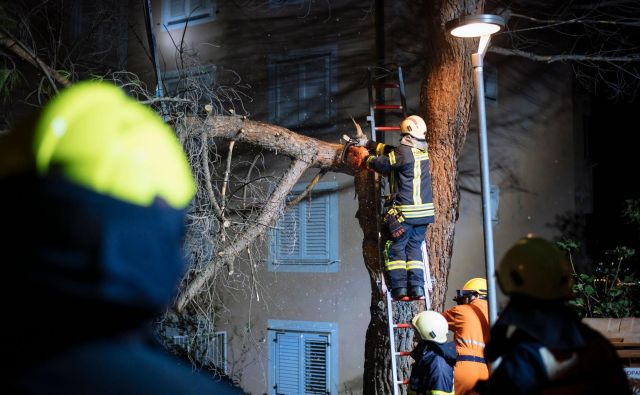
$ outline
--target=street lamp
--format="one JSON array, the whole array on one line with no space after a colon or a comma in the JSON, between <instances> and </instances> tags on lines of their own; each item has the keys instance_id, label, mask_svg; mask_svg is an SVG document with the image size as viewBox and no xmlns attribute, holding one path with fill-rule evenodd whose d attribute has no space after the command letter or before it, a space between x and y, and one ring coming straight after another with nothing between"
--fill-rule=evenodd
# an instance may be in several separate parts
<instances>
[{"instance_id":1,"label":"street lamp","mask_svg":"<svg viewBox=\"0 0 640 395\"><path fill-rule=\"evenodd\" d=\"M445 24L446 30L455 37L471 38L480 37L478 51L472 54L471 58L474 71L474 78L479 127L478 139L480 159L484 240L485 260L488 291L489 323L493 326L497 317L495 274L492 227L491 218L489 167L484 90L483 69L483 57L487 50L491 35L499 31L504 25L504 19L500 16L488 14L482 14L461 17L450 21Z\"/></svg>"}]
</instances>

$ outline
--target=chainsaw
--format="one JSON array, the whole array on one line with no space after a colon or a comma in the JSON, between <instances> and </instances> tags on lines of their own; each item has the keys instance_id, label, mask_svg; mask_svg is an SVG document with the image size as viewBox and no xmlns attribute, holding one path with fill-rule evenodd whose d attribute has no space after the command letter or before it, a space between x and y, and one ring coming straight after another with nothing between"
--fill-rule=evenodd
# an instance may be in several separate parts
<instances>
[{"instance_id":1,"label":"chainsaw","mask_svg":"<svg viewBox=\"0 0 640 395\"><path fill-rule=\"evenodd\" d=\"M345 134L342 137L344 144L341 155L341 161L344 162L346 161L346 157L350 148L356 146L364 146L368 140L367 137L362 130L359 124L351 117L353 123L356 129L356 136L352 137Z\"/></svg>"}]
</instances>

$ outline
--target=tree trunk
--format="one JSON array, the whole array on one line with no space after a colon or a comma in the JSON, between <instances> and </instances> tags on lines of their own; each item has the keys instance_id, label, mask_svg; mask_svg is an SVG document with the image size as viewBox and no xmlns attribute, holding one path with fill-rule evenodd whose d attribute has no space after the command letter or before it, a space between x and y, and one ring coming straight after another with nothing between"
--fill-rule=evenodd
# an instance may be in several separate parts
<instances>
[{"instance_id":1,"label":"tree trunk","mask_svg":"<svg viewBox=\"0 0 640 395\"><path fill-rule=\"evenodd\" d=\"M427 235L429 255L432 275L435 283L432 299L433 308L440 311L443 309L452 254L456 222L458 218L459 203L458 174L458 159L463 147L468 130L472 100L473 84L470 55L478 45L476 40L451 37L443 28L445 22L461 15L475 13L478 5L484 2L448 0L439 5L435 2L427 4L425 11L426 16L429 40L426 47L427 59L424 79L421 90L421 110L426 116L431 171L436 218L434 224L429 226Z\"/></svg>"},{"instance_id":2,"label":"tree trunk","mask_svg":"<svg viewBox=\"0 0 640 395\"><path fill-rule=\"evenodd\" d=\"M447 0L440 2L427 2L424 11L428 41L425 45L426 61L421 92L420 109L428 127L427 139L429 144L429 150L436 219L428 228L427 237L430 267L434 287L431 297L432 310L442 311L445 297L453 247L455 223L458 217L459 201L458 178L458 160L467 134L472 100L473 83L470 62L471 46L478 42L471 42L468 49L464 40L450 37L443 28L445 22L463 14L474 14L482 2L472 1ZM380 249L378 245L378 225L375 221L379 212L379 193L371 175L356 175L356 189L359 199L359 221L364 233L363 252L366 266L371 276L371 320L366 334L363 390L365 394L392 394L391 360L388 331L386 303L376 281L381 275ZM394 303L393 313L395 323L407 323L418 312L424 309L424 302ZM397 351L410 351L414 345L413 330L395 329ZM410 358L398 358L399 380L408 379L410 372ZM406 386L400 386L400 394L406 393Z\"/></svg>"}]
</instances>

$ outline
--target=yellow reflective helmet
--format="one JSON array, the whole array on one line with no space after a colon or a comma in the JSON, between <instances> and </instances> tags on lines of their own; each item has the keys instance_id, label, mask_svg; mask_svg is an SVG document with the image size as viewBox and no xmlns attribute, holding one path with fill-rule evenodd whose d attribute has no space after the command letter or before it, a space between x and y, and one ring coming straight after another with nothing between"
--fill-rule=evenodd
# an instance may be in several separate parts
<instances>
[{"instance_id":1,"label":"yellow reflective helmet","mask_svg":"<svg viewBox=\"0 0 640 395\"><path fill-rule=\"evenodd\" d=\"M483 296L487 296L487 283L486 279L482 278L472 278L465 283L462 289L464 291L473 291Z\"/></svg>"},{"instance_id":2,"label":"yellow reflective helmet","mask_svg":"<svg viewBox=\"0 0 640 395\"><path fill-rule=\"evenodd\" d=\"M542 238L536 237L526 237L521 239L507 251L499 264L497 271L497 279L502 290L505 294L512 295L518 294L544 300L558 300L567 298L570 293L570 266L564 254L552 243Z\"/></svg>"},{"instance_id":3,"label":"yellow reflective helmet","mask_svg":"<svg viewBox=\"0 0 640 395\"><path fill-rule=\"evenodd\" d=\"M447 342L448 324L445 318L439 313L435 311L423 311L412 318L412 324L417 330L423 340L433 341L441 344Z\"/></svg>"},{"instance_id":4,"label":"yellow reflective helmet","mask_svg":"<svg viewBox=\"0 0 640 395\"><path fill-rule=\"evenodd\" d=\"M45 106L36 126L33 144L36 169L41 176L57 171L70 181L99 193L141 206L150 206L156 198L161 198L172 207L180 209L186 207L195 193L195 186L188 161L180 144L170 127L164 123L160 117L149 108L128 97L121 89L109 83L89 81L78 83L64 90Z\"/></svg>"},{"instance_id":5,"label":"yellow reflective helmet","mask_svg":"<svg viewBox=\"0 0 640 395\"><path fill-rule=\"evenodd\" d=\"M425 121L419 116L415 115L411 115L406 118L401 122L400 126L402 134L409 134L413 137L421 140L425 140L427 136L425 136L427 129Z\"/></svg>"}]
</instances>

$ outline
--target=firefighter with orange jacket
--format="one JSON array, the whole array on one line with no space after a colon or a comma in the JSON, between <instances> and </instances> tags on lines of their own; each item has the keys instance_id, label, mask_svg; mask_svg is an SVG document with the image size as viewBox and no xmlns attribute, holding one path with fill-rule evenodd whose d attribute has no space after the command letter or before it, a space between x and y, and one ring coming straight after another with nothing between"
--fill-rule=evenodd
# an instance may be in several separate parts
<instances>
[{"instance_id":1,"label":"firefighter with orange jacket","mask_svg":"<svg viewBox=\"0 0 640 395\"><path fill-rule=\"evenodd\" d=\"M425 233L428 224L434 221L434 208L426 136L427 129L424 120L415 114L403 119L400 125L402 136L399 147L395 147L373 141L363 141L360 146L351 147L348 152L347 161L352 167L361 167L389 176L390 182L390 195L387 200L384 221L389 231L390 238L385 247L385 270L388 276L391 295L395 300L408 296L412 299L424 299L424 267L422 245L425 240Z\"/></svg>"},{"instance_id":2,"label":"firefighter with orange jacket","mask_svg":"<svg viewBox=\"0 0 640 395\"><path fill-rule=\"evenodd\" d=\"M442 313L448 322L449 328L454 334L454 339L456 344L457 360L454 371L456 395L477 394L473 389L478 380L486 380L489 374L487 365L484 356L484 349L489 337L488 306L487 301L487 283L485 278L473 278L466 282L461 290L457 290L455 300L457 305Z\"/></svg>"}]
</instances>

